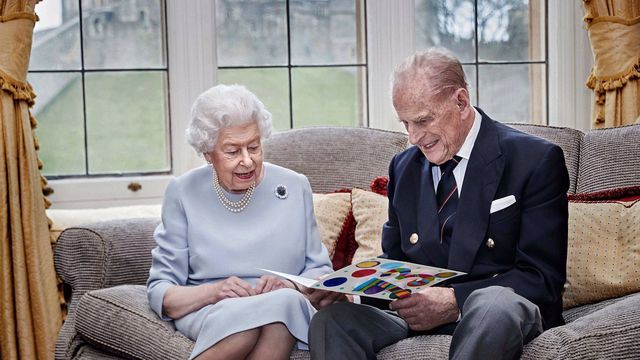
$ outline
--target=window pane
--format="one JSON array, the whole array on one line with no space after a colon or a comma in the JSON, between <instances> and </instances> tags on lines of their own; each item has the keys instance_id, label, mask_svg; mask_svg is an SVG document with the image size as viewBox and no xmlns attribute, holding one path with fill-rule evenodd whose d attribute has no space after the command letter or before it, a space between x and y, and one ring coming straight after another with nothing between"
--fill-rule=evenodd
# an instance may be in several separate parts
<instances>
[{"instance_id":1,"label":"window pane","mask_svg":"<svg viewBox=\"0 0 640 360\"><path fill-rule=\"evenodd\" d=\"M358 86L365 77L362 70L357 67L332 67L328 68L294 68L292 75L292 88L294 127L301 127L317 125L350 126L360 126L365 123L362 111L366 102L360 92L362 87Z\"/></svg>"},{"instance_id":2,"label":"window pane","mask_svg":"<svg viewBox=\"0 0 640 360\"><path fill-rule=\"evenodd\" d=\"M243 1L231 0L216 0L216 21L218 66L282 65L287 64L286 4L284 0L247 0Z\"/></svg>"},{"instance_id":3,"label":"window pane","mask_svg":"<svg viewBox=\"0 0 640 360\"><path fill-rule=\"evenodd\" d=\"M331 1L321 0L292 0L290 4L291 24L291 50L292 64L298 65L321 64L355 64L362 61L364 51L359 50L363 47L363 37L358 35L357 30L363 22L356 15L356 0L335 0Z\"/></svg>"},{"instance_id":4,"label":"window pane","mask_svg":"<svg viewBox=\"0 0 640 360\"><path fill-rule=\"evenodd\" d=\"M165 95L166 87L166 76L164 72L153 72L128 72L90 73L86 75L86 108L89 168L89 174L154 171L169 171L169 149Z\"/></svg>"},{"instance_id":5,"label":"window pane","mask_svg":"<svg viewBox=\"0 0 640 360\"><path fill-rule=\"evenodd\" d=\"M39 158L44 162L43 175L85 175L84 131L83 118L81 77L79 74L67 73L57 73L53 74L39 73L37 74L29 74L28 80L34 88L37 94L36 104L33 111L38 123L36 134L40 142Z\"/></svg>"},{"instance_id":6,"label":"window pane","mask_svg":"<svg viewBox=\"0 0 640 360\"><path fill-rule=\"evenodd\" d=\"M159 68L165 67L165 53L163 21L163 3L159 0L113 0L106 2L82 1L84 52L84 64L87 69Z\"/></svg>"},{"instance_id":7,"label":"window pane","mask_svg":"<svg viewBox=\"0 0 640 360\"><path fill-rule=\"evenodd\" d=\"M479 70L479 80L480 94L479 105L493 119L505 122L540 123L546 123L546 105L545 70L544 65L534 64L528 65L480 65Z\"/></svg>"},{"instance_id":8,"label":"window pane","mask_svg":"<svg viewBox=\"0 0 640 360\"><path fill-rule=\"evenodd\" d=\"M35 9L40 19L35 25L32 46L29 70L77 70L81 68L80 42L78 7L77 1L46 0L38 3Z\"/></svg>"},{"instance_id":9,"label":"window pane","mask_svg":"<svg viewBox=\"0 0 640 360\"><path fill-rule=\"evenodd\" d=\"M472 105L478 105L477 95L476 72L476 65L463 65L463 69L465 73L467 82L468 84L468 88L470 99Z\"/></svg>"},{"instance_id":10,"label":"window pane","mask_svg":"<svg viewBox=\"0 0 640 360\"><path fill-rule=\"evenodd\" d=\"M273 117L273 128L279 131L285 130L290 128L290 123L288 79L288 73L287 69L220 69L218 72L218 79L220 83L227 84L240 84L245 86L251 91L264 103L267 110L271 112Z\"/></svg>"},{"instance_id":11,"label":"window pane","mask_svg":"<svg viewBox=\"0 0 640 360\"><path fill-rule=\"evenodd\" d=\"M463 62L475 61L474 40L475 31L474 20L474 1L470 0L416 0L416 48L419 50L435 46L447 48L451 51Z\"/></svg>"},{"instance_id":12,"label":"window pane","mask_svg":"<svg viewBox=\"0 0 640 360\"><path fill-rule=\"evenodd\" d=\"M544 12L542 0L506 0L502 1L478 1L479 58L483 60L544 60Z\"/></svg>"}]
</instances>

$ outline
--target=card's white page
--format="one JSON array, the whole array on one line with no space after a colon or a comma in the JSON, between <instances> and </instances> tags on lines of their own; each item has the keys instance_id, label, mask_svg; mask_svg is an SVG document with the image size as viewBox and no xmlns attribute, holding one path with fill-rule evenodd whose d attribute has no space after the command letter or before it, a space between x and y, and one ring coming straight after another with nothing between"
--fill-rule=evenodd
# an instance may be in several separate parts
<instances>
[{"instance_id":1,"label":"card's white page","mask_svg":"<svg viewBox=\"0 0 640 360\"><path fill-rule=\"evenodd\" d=\"M265 269L259 269L280 276L295 282L303 285L307 287L310 287L316 284L317 281L315 280L299 276L289 274L271 270Z\"/></svg>"},{"instance_id":2,"label":"card's white page","mask_svg":"<svg viewBox=\"0 0 640 360\"><path fill-rule=\"evenodd\" d=\"M379 258L370 258L348 266L328 275L317 281L301 277L268 270L265 270L312 288L389 300L405 297L426 287L432 286L446 280L465 274L457 271L406 262Z\"/></svg>"}]
</instances>

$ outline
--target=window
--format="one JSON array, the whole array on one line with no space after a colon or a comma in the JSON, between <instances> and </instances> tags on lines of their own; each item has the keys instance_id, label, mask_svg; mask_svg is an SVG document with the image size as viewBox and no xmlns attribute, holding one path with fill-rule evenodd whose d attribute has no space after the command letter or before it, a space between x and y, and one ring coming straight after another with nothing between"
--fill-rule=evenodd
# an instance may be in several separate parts
<instances>
[{"instance_id":1,"label":"window","mask_svg":"<svg viewBox=\"0 0 640 360\"><path fill-rule=\"evenodd\" d=\"M432 45L449 46L462 58L469 75L473 100L497 120L547 122L553 125L589 128L590 92L583 85L590 66L590 48L582 22L583 11L579 2L549 2L549 52L545 51L545 0L452 0L438 1L416 0L373 1L357 0L205 0L197 1L165 0L46 0L35 5L39 18L34 35L29 79L38 96L34 110L39 124L37 130L45 172L55 192L50 199L58 209L159 203L169 179L203 163L183 140L192 102L204 90L218 82L245 84L263 100L274 116L276 130L312 125L369 126L400 131L389 96L389 77L394 65L417 49ZM476 24L475 13L486 14L491 7L498 9ZM462 22L452 17L450 11L462 12L468 18ZM549 87L549 117L545 109L545 88ZM497 46L514 48L503 54L494 50ZM129 189L134 181L143 187L136 192ZM515 80L507 81L508 74L521 83L514 87ZM474 36L481 29L489 29L479 37ZM463 24L462 29L454 30L452 25Z\"/></svg>"},{"instance_id":2,"label":"window","mask_svg":"<svg viewBox=\"0 0 640 360\"><path fill-rule=\"evenodd\" d=\"M34 30L29 79L38 94L34 111L39 123L36 133L41 143L39 154L44 164L43 173L50 178L67 177L87 177L111 175L169 173L171 169L168 106L168 72L166 52L164 2L157 0L124 1L120 0L87 1L69 0L50 0L42 3L49 7L36 9L41 19Z\"/></svg>"},{"instance_id":3,"label":"window","mask_svg":"<svg viewBox=\"0 0 640 360\"><path fill-rule=\"evenodd\" d=\"M245 85L259 97L273 114L274 128L279 131L297 127L318 125L367 126L366 75L366 61L364 19L364 2L351 0L270 0L216 0L216 27L218 63L218 82L223 83L237 83Z\"/></svg>"},{"instance_id":4,"label":"window","mask_svg":"<svg viewBox=\"0 0 640 360\"><path fill-rule=\"evenodd\" d=\"M537 123L547 124L547 83L546 24L545 0L415 0L416 49L423 49L430 46L440 46L450 49L462 62L470 84L470 90L472 101L497 120L512 122Z\"/></svg>"}]
</instances>

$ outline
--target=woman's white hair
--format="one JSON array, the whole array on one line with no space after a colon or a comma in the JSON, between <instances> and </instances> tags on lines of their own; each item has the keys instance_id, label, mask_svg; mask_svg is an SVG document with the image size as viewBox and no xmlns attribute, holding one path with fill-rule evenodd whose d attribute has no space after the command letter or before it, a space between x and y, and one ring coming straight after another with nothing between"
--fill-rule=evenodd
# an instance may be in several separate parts
<instances>
[{"instance_id":1,"label":"woman's white hair","mask_svg":"<svg viewBox=\"0 0 640 360\"><path fill-rule=\"evenodd\" d=\"M209 89L198 96L191 108L191 119L185 133L187 141L199 155L210 152L215 146L220 129L231 126L243 125L255 121L258 126L261 139L267 139L272 133L272 116L261 101L251 92L241 85L226 85L220 84Z\"/></svg>"}]
</instances>

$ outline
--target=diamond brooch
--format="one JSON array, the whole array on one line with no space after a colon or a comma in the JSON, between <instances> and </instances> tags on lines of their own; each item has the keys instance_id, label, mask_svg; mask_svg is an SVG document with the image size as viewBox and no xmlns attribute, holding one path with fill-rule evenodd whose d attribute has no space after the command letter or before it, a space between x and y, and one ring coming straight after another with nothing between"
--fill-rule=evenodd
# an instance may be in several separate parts
<instances>
[{"instance_id":1,"label":"diamond brooch","mask_svg":"<svg viewBox=\"0 0 640 360\"><path fill-rule=\"evenodd\" d=\"M275 192L276 197L280 199L284 199L287 198L288 194L286 186L282 185L278 185L275 189L274 194Z\"/></svg>"}]
</instances>

